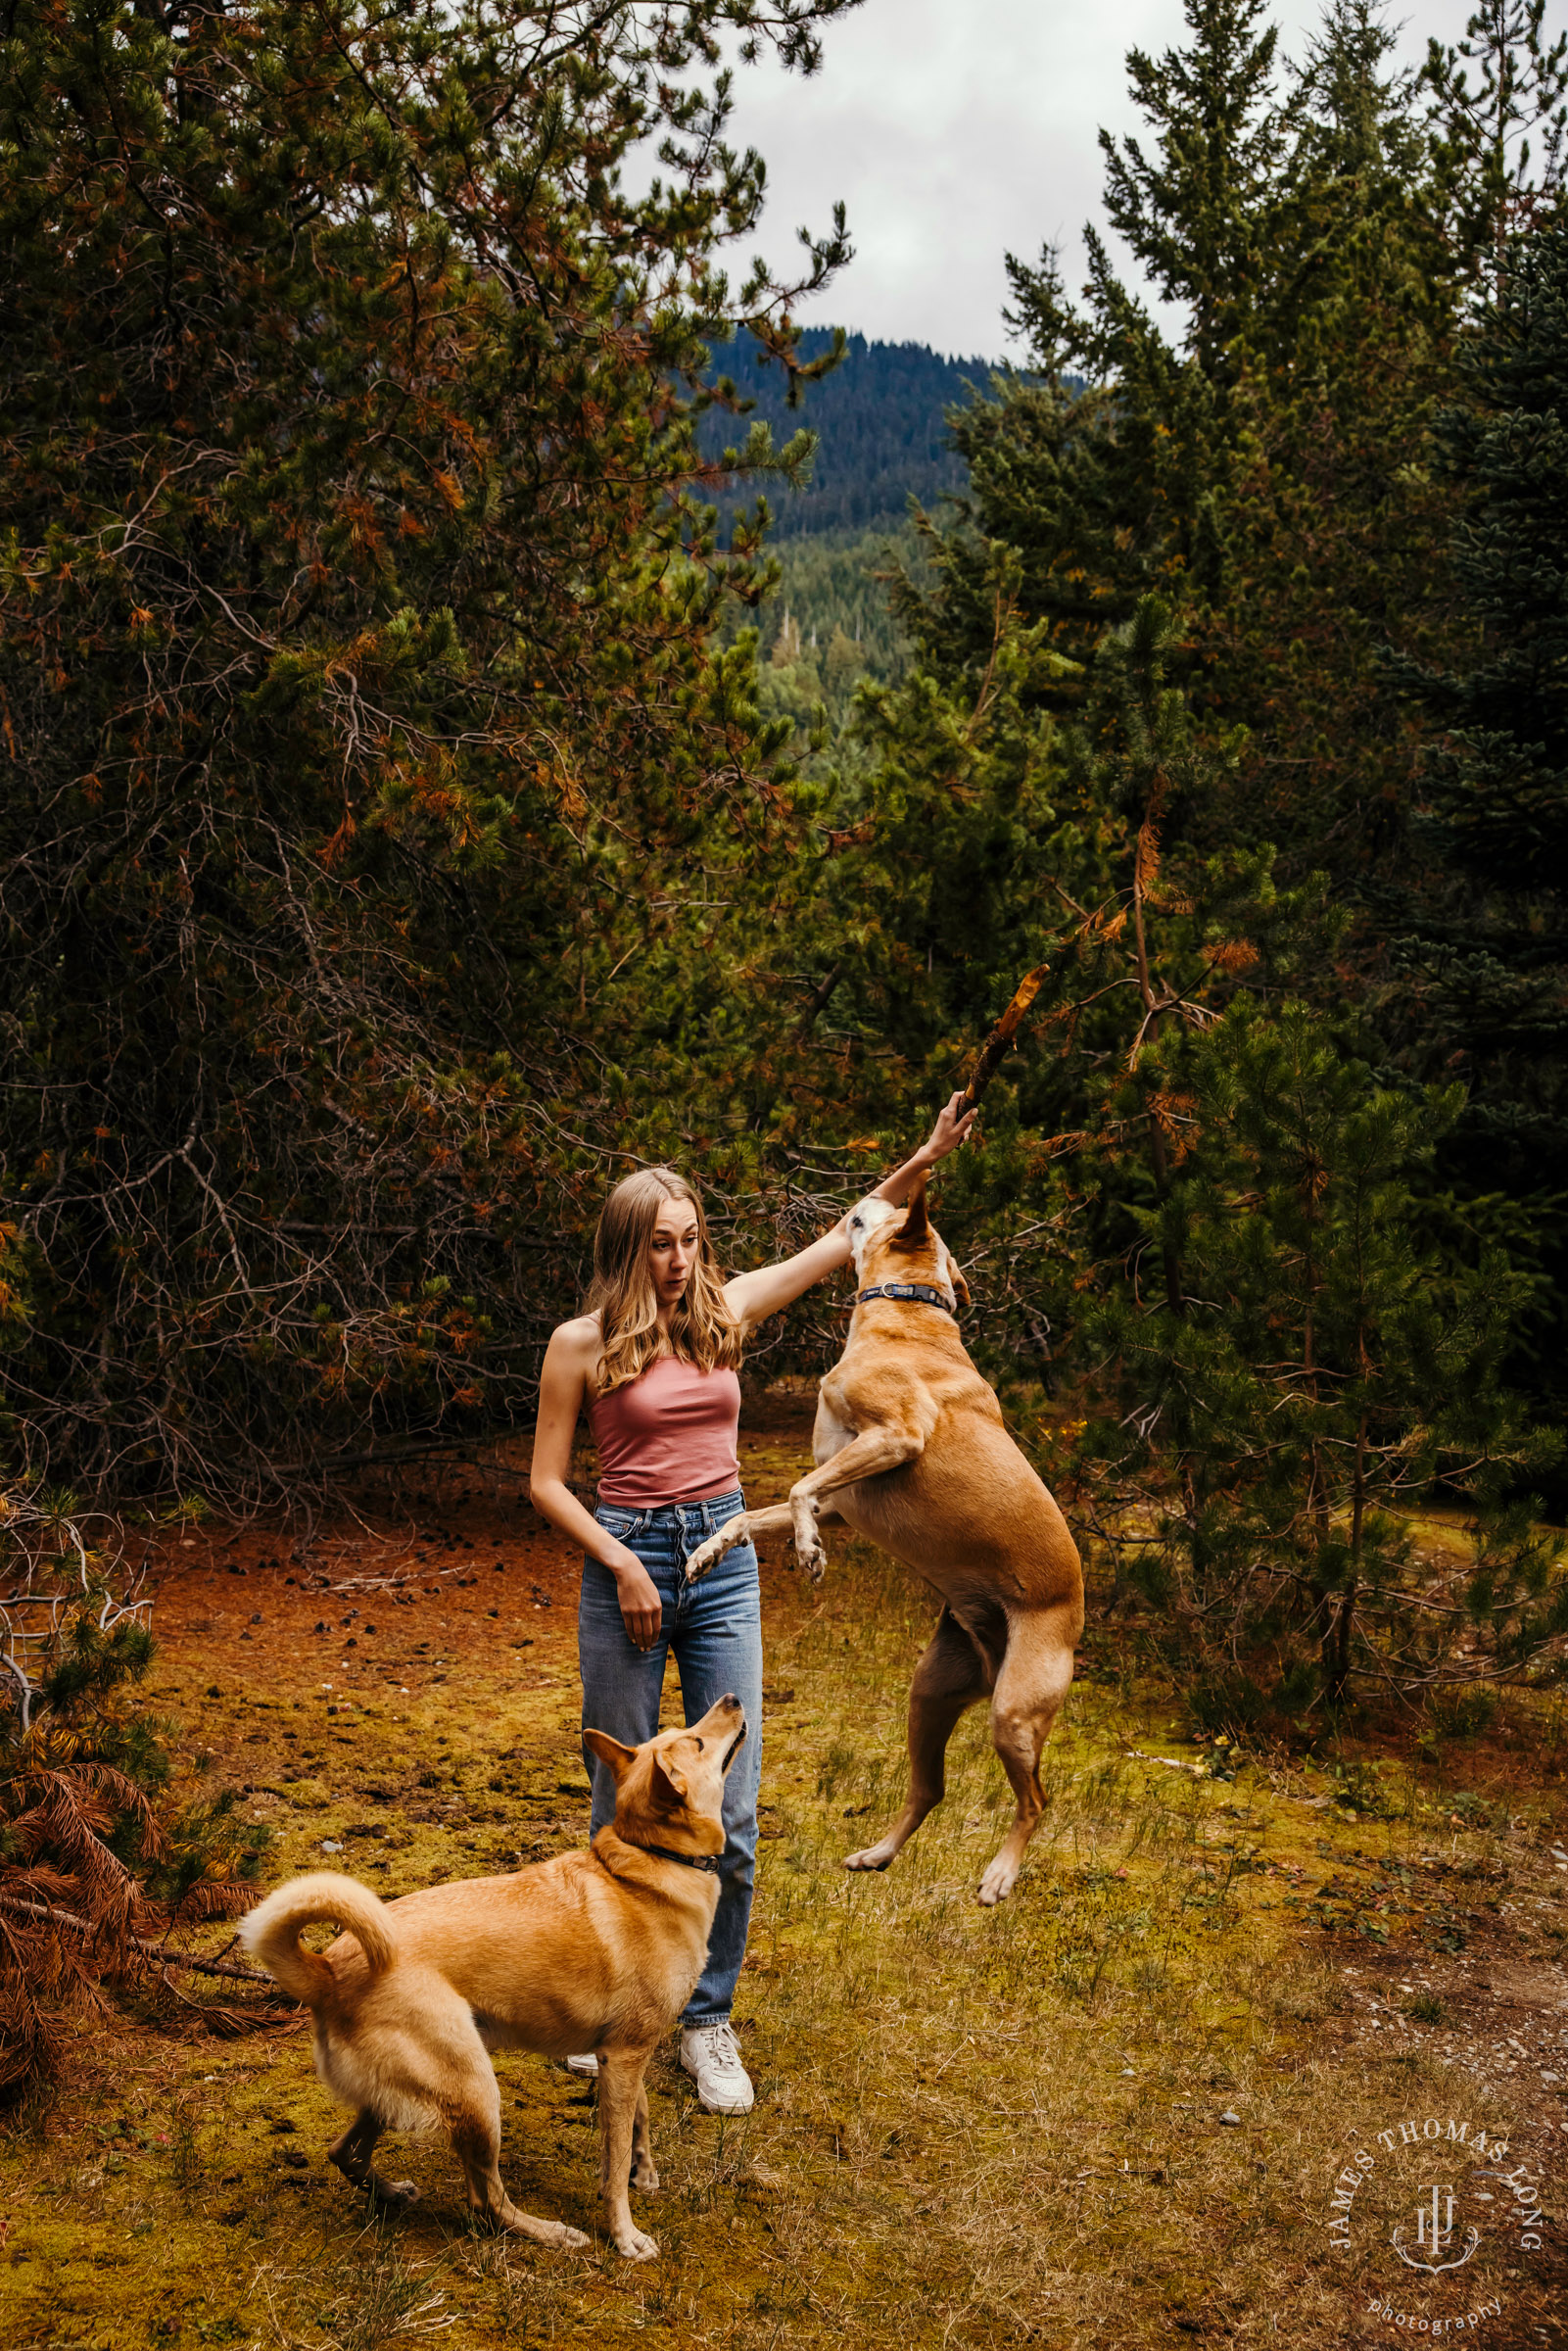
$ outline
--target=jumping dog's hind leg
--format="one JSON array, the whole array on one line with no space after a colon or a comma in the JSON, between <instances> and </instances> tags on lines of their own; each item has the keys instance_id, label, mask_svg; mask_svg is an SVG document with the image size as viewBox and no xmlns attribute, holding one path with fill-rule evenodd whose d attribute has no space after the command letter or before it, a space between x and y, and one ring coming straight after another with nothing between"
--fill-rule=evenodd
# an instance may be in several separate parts
<instances>
[{"instance_id":1,"label":"jumping dog's hind leg","mask_svg":"<svg viewBox=\"0 0 1568 2351\"><path fill-rule=\"evenodd\" d=\"M964 1712L986 1696L991 1682L985 1659L967 1631L944 1606L932 1638L915 1670L908 1706L909 1788L902 1813L876 1845L845 1857L844 1867L856 1870L884 1870L945 1793L945 1751L952 1732Z\"/></svg>"},{"instance_id":2,"label":"jumping dog's hind leg","mask_svg":"<svg viewBox=\"0 0 1568 2351\"><path fill-rule=\"evenodd\" d=\"M992 1695L991 1719L993 1742L1016 1796L1018 1810L1009 1834L980 1880L976 1898L988 1907L1004 1898L1016 1883L1024 1852L1045 1807L1038 1768L1043 1747L1072 1679L1074 1656L1060 1611L1044 1610L1034 1615L1016 1615L1010 1622L1008 1645Z\"/></svg>"}]
</instances>

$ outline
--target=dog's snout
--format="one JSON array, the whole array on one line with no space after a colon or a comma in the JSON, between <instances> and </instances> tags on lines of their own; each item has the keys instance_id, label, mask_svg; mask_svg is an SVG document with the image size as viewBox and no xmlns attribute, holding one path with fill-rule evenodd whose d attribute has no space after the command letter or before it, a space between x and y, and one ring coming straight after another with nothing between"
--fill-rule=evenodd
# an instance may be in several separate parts
<instances>
[{"instance_id":1,"label":"dog's snout","mask_svg":"<svg viewBox=\"0 0 1568 2351\"><path fill-rule=\"evenodd\" d=\"M732 1693L726 1695L720 1702L725 1707L736 1710L740 1710L741 1703L736 1694Z\"/></svg>"}]
</instances>

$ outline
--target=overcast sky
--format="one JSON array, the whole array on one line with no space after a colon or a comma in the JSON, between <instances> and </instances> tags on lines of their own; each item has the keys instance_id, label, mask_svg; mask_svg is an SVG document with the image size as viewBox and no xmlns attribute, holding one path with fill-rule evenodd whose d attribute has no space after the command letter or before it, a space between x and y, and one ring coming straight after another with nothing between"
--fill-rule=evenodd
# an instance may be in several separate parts
<instances>
[{"instance_id":1,"label":"overcast sky","mask_svg":"<svg viewBox=\"0 0 1568 2351\"><path fill-rule=\"evenodd\" d=\"M1034 258L1046 237L1063 239L1069 287L1081 281L1081 224L1098 214L1102 172L1096 133L1102 124L1119 134L1139 127L1125 90L1124 56L1135 45L1158 53L1183 40L1182 0L864 0L861 8L826 28L824 69L808 81L769 66L736 72L736 136L761 149L769 168L770 197L759 245L778 272L790 266L797 223L825 230L834 198L845 200L857 259L803 318L855 327L874 339L922 341L963 358L1004 355L1005 252ZM1475 0L1408 0L1402 45L1412 61L1424 54L1427 34L1457 38ZM1316 0L1278 0L1274 13L1286 53L1299 56L1319 17ZM1547 20L1563 20L1568 0L1548 0Z\"/></svg>"}]
</instances>

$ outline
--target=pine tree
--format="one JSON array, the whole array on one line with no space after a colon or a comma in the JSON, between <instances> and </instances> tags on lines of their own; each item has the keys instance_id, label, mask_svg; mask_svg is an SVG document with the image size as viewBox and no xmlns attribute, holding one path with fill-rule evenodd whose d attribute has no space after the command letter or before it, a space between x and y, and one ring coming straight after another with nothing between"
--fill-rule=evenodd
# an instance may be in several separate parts
<instances>
[{"instance_id":1,"label":"pine tree","mask_svg":"<svg viewBox=\"0 0 1568 2351\"><path fill-rule=\"evenodd\" d=\"M1451 748L1433 768L1429 799L1430 834L1449 862L1487 894L1544 893L1545 932L1560 952L1563 936L1562 887L1568 872L1568 216L1560 215L1516 243L1497 297L1459 360L1465 403L1444 412L1438 438L1450 475L1469 496L1452 551L1455 576L1480 647L1472 665L1431 678L1426 690Z\"/></svg>"},{"instance_id":2,"label":"pine tree","mask_svg":"<svg viewBox=\"0 0 1568 2351\"><path fill-rule=\"evenodd\" d=\"M1219 1673L1231 1705L1299 1707L1314 1692L1337 1709L1363 1673L1416 1688L1444 1677L1466 1615L1410 1604L1415 1568L1398 1517L1443 1474L1494 1512L1561 1450L1533 1430L1501 1372L1527 1284L1502 1261L1454 1265L1423 1237L1420 1202L1438 1141L1460 1108L1460 1088L1399 1095L1379 1087L1320 1016L1297 1001L1265 1014L1244 1002L1207 1030L1177 1032L1165 1052L1165 1082L1188 1093L1194 1138L1164 1212L1142 1222L1180 1260L1183 1312L1155 1289L1112 1294L1093 1330L1109 1373L1109 1412L1090 1434L1102 1483L1101 1525L1119 1525L1139 1578L1166 1615L1178 1652ZM1521 1619L1547 1639L1563 1613L1548 1560L1525 1524L1512 1528L1499 1569L1471 1579L1469 1618L1516 1661ZM1145 1545L1126 1512L1135 1493L1159 1509L1157 1540ZM1261 1690L1256 1672L1266 1657L1274 1686Z\"/></svg>"},{"instance_id":3,"label":"pine tree","mask_svg":"<svg viewBox=\"0 0 1568 2351\"><path fill-rule=\"evenodd\" d=\"M1392 639L1418 656L1443 649L1454 621L1445 550L1453 500L1431 471L1432 409L1451 385L1461 274L1447 247L1412 76L1398 67L1393 39L1371 0L1333 0L1297 78L1287 168L1260 243L1264 282L1233 357L1233 464L1212 501L1210 585L1196 584L1194 626L1214 710L1251 729L1254 747L1228 817L1244 836L1274 840L1287 876L1322 865L1358 901L1379 877L1406 869L1410 746L1389 709L1381 648ZM1358 966L1376 959L1376 942L1361 936L1350 949Z\"/></svg>"},{"instance_id":4,"label":"pine tree","mask_svg":"<svg viewBox=\"0 0 1568 2351\"><path fill-rule=\"evenodd\" d=\"M967 494L955 501L957 527L924 526L927 577L917 586L907 571L895 586L894 608L935 673L952 677L989 645L995 627L992 584L1001 549L1018 567L1020 608L1044 627L1049 648L1074 668L1042 673L1035 690L1043 707L1065 715L1082 699L1083 678L1104 631L1126 622L1140 594L1156 589L1169 570L1159 510L1124 432L1124 408L1116 392L1071 372L1080 329L1064 298L1057 256L1049 248L1036 267L1006 257L1013 299L1006 322L1025 348L1026 370L994 376L988 397L974 399L950 413L951 442L970 469Z\"/></svg>"},{"instance_id":5,"label":"pine tree","mask_svg":"<svg viewBox=\"0 0 1568 2351\"><path fill-rule=\"evenodd\" d=\"M1165 1082L1156 1045L1166 1028L1211 1022L1239 991L1274 992L1300 972L1330 931L1306 895L1275 890L1268 853L1226 849L1206 860L1181 843L1187 804L1213 794L1216 766L1243 746L1203 743L1180 683L1187 649L1169 608L1148 597L1103 646L1072 727L1042 709L1042 679L1060 667L1047 624L1022 625L1013 605L1020 573L1000 550L991 588L998 633L988 654L947 682L919 663L895 689L862 690L855 759L822 779L824 858L786 917L788 934L811 941L823 976L810 1011L811 1054L795 1062L787 1143L877 1127L888 1144L923 1104L951 1088L1026 971L1044 966L1025 1034L986 1095L984 1147L943 1173L942 1223L953 1245L985 1265L986 1366L1006 1380L1024 1370L1051 1380L1091 1283L1117 1278L1141 1210L1159 1215L1186 1144L1187 1105ZM779 1035L771 1083L790 1052L779 1008L757 1004L755 1029Z\"/></svg>"},{"instance_id":6,"label":"pine tree","mask_svg":"<svg viewBox=\"0 0 1568 2351\"><path fill-rule=\"evenodd\" d=\"M769 725L757 702L753 640L712 643L727 596L754 604L771 578L754 516L721 549L704 495L735 472L697 451L713 347L742 317L796 385L834 356L799 357L784 285L726 281L723 248L756 221L764 167L726 143L730 79L701 80L731 30L808 67L839 0L679 0L639 10L529 0L216 7L8 8L0 20L0 708L4 1024L11 1080L0 1108L0 1190L25 1265L24 1334L5 1355L6 1406L58 1475L207 1490L309 1475L321 1459L527 1407L535 1344L574 1293L576 1231L619 1144L606 1072L662 1058L666 1013L627 983L660 923L706 931L694 870L707 839L766 860L791 823L786 725ZM809 440L777 454L759 430L736 459L798 474ZM634 195L621 170L643 140L660 140L661 176ZM826 282L843 240L819 241L794 291ZM691 1081L667 1064L666 1108Z\"/></svg>"},{"instance_id":7,"label":"pine tree","mask_svg":"<svg viewBox=\"0 0 1568 2351\"><path fill-rule=\"evenodd\" d=\"M1550 207L1561 194L1564 136L1568 131L1568 31L1550 41L1544 29L1545 0L1487 0L1470 15L1461 40L1450 45L1432 37L1422 77L1434 100L1441 125L1438 159L1453 242L1479 278L1495 277L1505 266L1508 241L1522 221Z\"/></svg>"},{"instance_id":8,"label":"pine tree","mask_svg":"<svg viewBox=\"0 0 1568 2351\"><path fill-rule=\"evenodd\" d=\"M1102 129L1107 214L1162 301L1181 304L1187 314L1185 347L1206 385L1221 384L1229 365L1228 356L1265 286L1264 236L1286 154L1286 130L1274 84L1278 31L1266 23L1266 0L1183 0L1189 46L1155 59L1135 47L1125 63L1131 95L1155 134L1158 154L1148 156L1137 137L1118 142ZM1139 338L1142 317L1117 282L1102 238L1089 231L1091 274L1102 296L1105 332L1126 345Z\"/></svg>"},{"instance_id":9,"label":"pine tree","mask_svg":"<svg viewBox=\"0 0 1568 2351\"><path fill-rule=\"evenodd\" d=\"M1465 400L1442 415L1438 437L1448 470L1466 501L1451 556L1474 648L1468 661L1437 674L1402 669L1442 735L1425 775L1421 840L1442 860L1446 887L1415 907L1390 905L1410 985L1398 1007L1406 1053L1418 1069L1461 1057L1470 1096L1449 1157L1464 1188L1506 1195L1525 1245L1539 1253L1547 1304L1535 1343L1546 1377L1556 1387L1563 1349L1562 1277L1568 1255L1559 1172L1568 1149L1568 221L1560 215L1516 240L1460 367Z\"/></svg>"},{"instance_id":10,"label":"pine tree","mask_svg":"<svg viewBox=\"0 0 1568 2351\"><path fill-rule=\"evenodd\" d=\"M1022 617L1050 620L1053 645L1088 670L1098 638L1152 589L1185 607L1193 645L1193 712L1217 744L1240 723L1252 746L1224 799L1204 812L1208 842L1272 840L1295 881L1325 861L1352 888L1401 855L1409 748L1390 722L1377 651L1391 635L1418 653L1441 648L1449 612L1443 552L1450 500L1429 473L1431 407L1448 385L1460 271L1449 259L1411 76L1400 72L1373 0L1335 0L1300 70L1282 68L1259 0L1191 0L1186 45L1156 58L1132 52L1128 76L1151 136L1106 146L1108 211L1142 277L1123 283L1096 233L1083 305L1067 300L1053 254L1032 269L1010 258L1014 322L1043 382L1014 381L954 422L973 471L966 529L1019 553ZM932 553L938 585L914 610L914 632L933 669L983 642L982 555L960 530ZM1169 335L1144 300L1144 289L1182 305L1182 325ZM1059 710L1082 694L1082 680L1047 690ZM1087 369L1089 390L1070 390L1069 368Z\"/></svg>"},{"instance_id":11,"label":"pine tree","mask_svg":"<svg viewBox=\"0 0 1568 2351\"><path fill-rule=\"evenodd\" d=\"M0 1656L0 2098L13 2097L61 2069L70 2043L65 2021L72 2005L99 2004L104 1984L166 1985L185 1931L248 1908L271 1832L240 1815L234 1788L176 1785L175 1725L148 1709L137 1689L155 1655L147 1595L119 1553L118 1527L73 1516L70 1500L15 1488L0 1494L0 1568L5 1596L5 1645ZM244 2029L245 2013L231 2010L221 2022L230 2032Z\"/></svg>"}]
</instances>

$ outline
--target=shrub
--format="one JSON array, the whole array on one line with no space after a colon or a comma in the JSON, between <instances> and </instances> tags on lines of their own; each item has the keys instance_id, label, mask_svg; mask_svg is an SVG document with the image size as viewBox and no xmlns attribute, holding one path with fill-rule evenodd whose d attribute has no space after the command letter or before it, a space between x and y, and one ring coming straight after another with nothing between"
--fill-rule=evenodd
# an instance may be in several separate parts
<instances>
[{"instance_id":1,"label":"shrub","mask_svg":"<svg viewBox=\"0 0 1568 2351\"><path fill-rule=\"evenodd\" d=\"M1268 1709L1268 1700L1259 1685L1240 1669L1205 1673L1188 1689L1185 1705L1194 1730L1238 1740L1257 1727Z\"/></svg>"},{"instance_id":2,"label":"shrub","mask_svg":"<svg viewBox=\"0 0 1568 2351\"><path fill-rule=\"evenodd\" d=\"M1476 1738L1491 1727L1499 1708L1497 1691L1484 1685L1434 1688L1429 1694L1426 1703L1426 1715L1432 1729L1441 1736L1462 1739Z\"/></svg>"},{"instance_id":3,"label":"shrub","mask_svg":"<svg viewBox=\"0 0 1568 2351\"><path fill-rule=\"evenodd\" d=\"M170 1960L156 1948L183 1927L244 1909L268 1832L235 1818L233 1791L221 1790L181 1808L172 1798L168 1725L136 1702L135 1691L154 1655L149 1604L124 1568L113 1520L86 1522L44 1495L0 1492L0 2094L15 2096L54 2075L60 2065L63 2017L70 2006Z\"/></svg>"}]
</instances>

